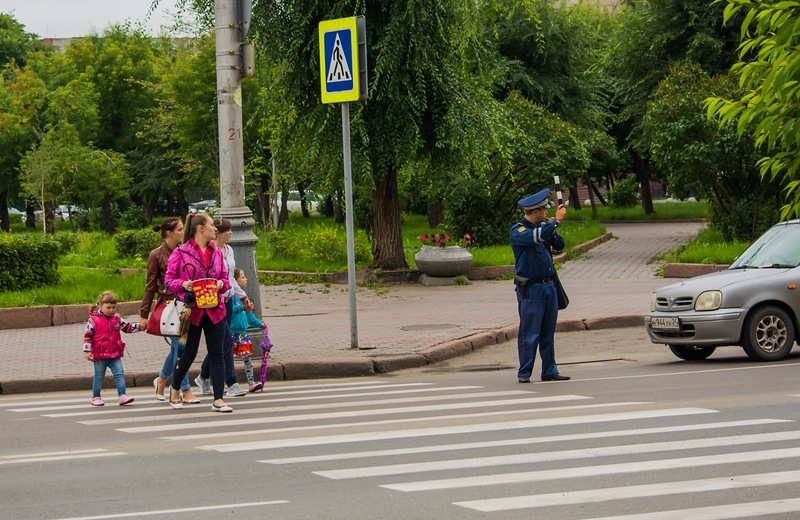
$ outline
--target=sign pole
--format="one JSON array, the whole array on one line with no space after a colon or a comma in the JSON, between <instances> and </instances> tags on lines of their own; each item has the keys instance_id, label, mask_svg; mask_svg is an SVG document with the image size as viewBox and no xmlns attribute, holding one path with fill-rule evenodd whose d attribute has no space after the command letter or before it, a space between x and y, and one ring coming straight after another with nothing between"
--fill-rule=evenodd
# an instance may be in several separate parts
<instances>
[{"instance_id":1,"label":"sign pole","mask_svg":"<svg viewBox=\"0 0 800 520\"><path fill-rule=\"evenodd\" d=\"M363 16L321 21L319 27L320 68L322 103L341 103L345 197L348 269L348 284L350 312L351 348L359 348L358 341L355 272L354 217L352 184L349 101L367 100L366 43L366 33L365 20Z\"/></svg>"},{"instance_id":2,"label":"sign pole","mask_svg":"<svg viewBox=\"0 0 800 520\"><path fill-rule=\"evenodd\" d=\"M350 123L349 102L341 103L342 121L343 155L345 190L346 234L348 266L348 283L350 314L351 348L358 348L357 316L355 276L355 260L353 206L351 160L350 131Z\"/></svg>"}]
</instances>

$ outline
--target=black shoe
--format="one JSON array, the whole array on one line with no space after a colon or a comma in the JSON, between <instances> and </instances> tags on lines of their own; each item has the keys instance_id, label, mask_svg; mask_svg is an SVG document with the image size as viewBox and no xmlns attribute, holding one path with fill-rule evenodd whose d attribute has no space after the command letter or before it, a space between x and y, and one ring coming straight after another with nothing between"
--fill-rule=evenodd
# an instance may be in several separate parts
<instances>
[{"instance_id":1,"label":"black shoe","mask_svg":"<svg viewBox=\"0 0 800 520\"><path fill-rule=\"evenodd\" d=\"M525 378L520 377L519 379L518 377L518 382L521 383L530 383L530 379L529 377L525 377Z\"/></svg>"},{"instance_id":2,"label":"black shoe","mask_svg":"<svg viewBox=\"0 0 800 520\"><path fill-rule=\"evenodd\" d=\"M572 379L568 376L566 376L559 374L555 374L555 375L544 377L543 376L542 381L564 381Z\"/></svg>"}]
</instances>

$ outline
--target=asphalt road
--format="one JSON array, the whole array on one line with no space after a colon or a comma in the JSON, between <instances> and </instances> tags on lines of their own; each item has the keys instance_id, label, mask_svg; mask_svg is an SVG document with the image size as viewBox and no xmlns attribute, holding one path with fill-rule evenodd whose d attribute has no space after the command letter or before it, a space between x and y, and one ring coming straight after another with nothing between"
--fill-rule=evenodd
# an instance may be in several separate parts
<instances>
[{"instance_id":1,"label":"asphalt road","mask_svg":"<svg viewBox=\"0 0 800 520\"><path fill-rule=\"evenodd\" d=\"M427 369L359 379L268 383L268 391L230 402L237 409L231 416L209 412L210 400L178 412L140 391L131 407L90 408L86 392L0 397L0 518L22 520L137 518L208 519L483 519L556 518L560 520L613 519L747 518L794 519L800 517L800 452L798 354L778 364L751 363L738 348L718 352L703 363L678 361L663 347L651 346L638 328L558 335L560 371L574 377L570 382L517 384L511 343Z\"/></svg>"}]
</instances>

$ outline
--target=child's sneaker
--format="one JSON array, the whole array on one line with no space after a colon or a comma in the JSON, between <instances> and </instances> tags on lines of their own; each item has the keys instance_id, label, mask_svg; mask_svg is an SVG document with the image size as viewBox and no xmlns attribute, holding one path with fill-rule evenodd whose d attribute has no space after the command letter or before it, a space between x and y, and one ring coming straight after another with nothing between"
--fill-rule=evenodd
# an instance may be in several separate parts
<instances>
[{"instance_id":1,"label":"child's sneaker","mask_svg":"<svg viewBox=\"0 0 800 520\"><path fill-rule=\"evenodd\" d=\"M90 402L92 406L104 406L104 402L101 397L93 397Z\"/></svg>"},{"instance_id":2,"label":"child's sneaker","mask_svg":"<svg viewBox=\"0 0 800 520\"><path fill-rule=\"evenodd\" d=\"M255 382L251 384L250 383L248 390L251 393L257 392L263 388L263 384L260 382Z\"/></svg>"},{"instance_id":3,"label":"child's sneaker","mask_svg":"<svg viewBox=\"0 0 800 520\"><path fill-rule=\"evenodd\" d=\"M130 397L125 394L124 394L120 396L119 397L119 405L122 406L126 405L134 401L134 397Z\"/></svg>"},{"instance_id":4,"label":"child's sneaker","mask_svg":"<svg viewBox=\"0 0 800 520\"><path fill-rule=\"evenodd\" d=\"M228 387L226 394L226 396L231 397L239 397L243 396L247 394L247 392L241 389L240 384L239 386L238 382Z\"/></svg>"},{"instance_id":5,"label":"child's sneaker","mask_svg":"<svg viewBox=\"0 0 800 520\"><path fill-rule=\"evenodd\" d=\"M210 381L207 379L202 378L199 374L195 381L199 388L201 393L205 395L210 395L212 392L211 388Z\"/></svg>"}]
</instances>

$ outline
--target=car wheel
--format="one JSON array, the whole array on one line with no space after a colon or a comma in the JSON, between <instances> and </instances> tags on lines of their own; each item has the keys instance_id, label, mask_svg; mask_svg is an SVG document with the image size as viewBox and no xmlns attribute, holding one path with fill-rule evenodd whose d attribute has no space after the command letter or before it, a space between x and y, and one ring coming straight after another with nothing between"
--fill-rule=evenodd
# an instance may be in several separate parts
<instances>
[{"instance_id":1,"label":"car wheel","mask_svg":"<svg viewBox=\"0 0 800 520\"><path fill-rule=\"evenodd\" d=\"M668 345L673 354L679 358L685 360L703 360L707 358L715 351L716 347L700 346L670 345Z\"/></svg>"},{"instance_id":2,"label":"car wheel","mask_svg":"<svg viewBox=\"0 0 800 520\"><path fill-rule=\"evenodd\" d=\"M742 346L746 354L752 359L762 361L774 361L784 359L792 349L795 339L794 325L790 316L783 309L773 306L766 306L757 309L747 316L742 333Z\"/></svg>"}]
</instances>

